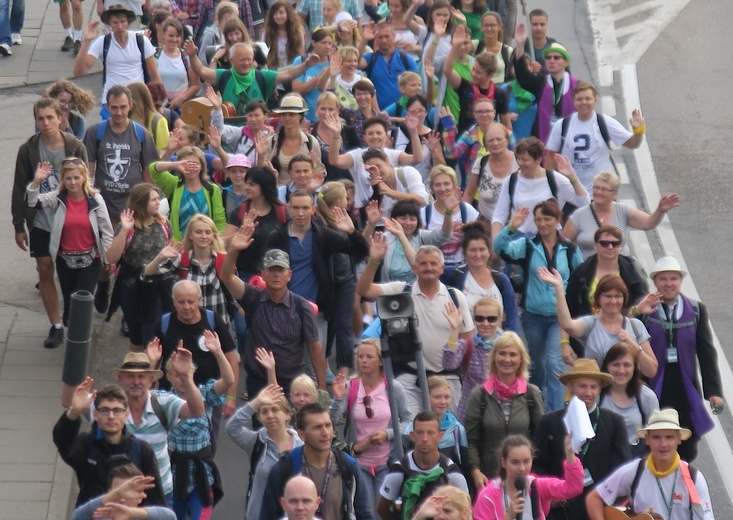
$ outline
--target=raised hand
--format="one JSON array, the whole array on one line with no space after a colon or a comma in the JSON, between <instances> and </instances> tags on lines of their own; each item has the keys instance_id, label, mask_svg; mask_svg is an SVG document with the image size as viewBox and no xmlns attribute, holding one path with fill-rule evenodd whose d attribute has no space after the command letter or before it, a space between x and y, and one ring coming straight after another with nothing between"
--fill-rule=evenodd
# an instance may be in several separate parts
<instances>
[{"instance_id":1,"label":"raised hand","mask_svg":"<svg viewBox=\"0 0 733 520\"><path fill-rule=\"evenodd\" d=\"M563 289L563 282L562 275L555 269L549 270L545 267L540 267L537 272L540 279L545 282L559 288Z\"/></svg>"},{"instance_id":2,"label":"raised hand","mask_svg":"<svg viewBox=\"0 0 733 520\"><path fill-rule=\"evenodd\" d=\"M367 206L365 210L368 224L372 225L376 225L382 217L381 216L381 212L378 201L372 199Z\"/></svg>"},{"instance_id":3,"label":"raised hand","mask_svg":"<svg viewBox=\"0 0 733 520\"><path fill-rule=\"evenodd\" d=\"M465 24L465 17L463 17L464 23L457 26L454 30L452 38L452 45L455 49L464 43L468 35L467 31L467 27Z\"/></svg>"},{"instance_id":4,"label":"raised hand","mask_svg":"<svg viewBox=\"0 0 733 520\"><path fill-rule=\"evenodd\" d=\"M529 208L523 207L518 209L514 212L510 221L510 228L516 231L520 227L524 224L530 213Z\"/></svg>"},{"instance_id":5,"label":"raised hand","mask_svg":"<svg viewBox=\"0 0 733 520\"><path fill-rule=\"evenodd\" d=\"M450 503L450 497L446 496L441 496L431 495L422 503L412 518L415 520L425 520L438 517L443 511L443 506Z\"/></svg>"},{"instance_id":6,"label":"raised hand","mask_svg":"<svg viewBox=\"0 0 733 520\"><path fill-rule=\"evenodd\" d=\"M383 222L385 230L393 234L394 235L399 237L404 235L404 229L400 223L400 222L393 218L382 217Z\"/></svg>"},{"instance_id":7,"label":"raised hand","mask_svg":"<svg viewBox=\"0 0 733 520\"><path fill-rule=\"evenodd\" d=\"M656 312L658 306L662 301L662 292L654 292L646 295L636 306L636 312L639 314L651 314Z\"/></svg>"},{"instance_id":8,"label":"raised hand","mask_svg":"<svg viewBox=\"0 0 733 520\"><path fill-rule=\"evenodd\" d=\"M171 239L167 244L158 254L159 257L166 259L170 259L177 258L180 254L183 249L182 243L176 243Z\"/></svg>"},{"instance_id":9,"label":"raised hand","mask_svg":"<svg viewBox=\"0 0 733 520\"><path fill-rule=\"evenodd\" d=\"M147 344L145 351L149 359L152 366L154 367L158 366L163 354L162 350L162 346L160 342L159 338L155 337Z\"/></svg>"},{"instance_id":10,"label":"raised hand","mask_svg":"<svg viewBox=\"0 0 733 520\"><path fill-rule=\"evenodd\" d=\"M681 197L675 193L663 195L659 202L658 206L658 210L662 212L662 213L666 213L672 209L680 206Z\"/></svg>"},{"instance_id":11,"label":"raised hand","mask_svg":"<svg viewBox=\"0 0 733 520\"><path fill-rule=\"evenodd\" d=\"M466 16L459 10L455 8L451 8L451 13L452 17L458 20L459 24L464 25L468 24L467 23ZM462 42L463 40L464 39L459 40Z\"/></svg>"},{"instance_id":12,"label":"raised hand","mask_svg":"<svg viewBox=\"0 0 733 520\"><path fill-rule=\"evenodd\" d=\"M70 405L70 411L73 411L79 414L86 412L94 401L96 395L96 391L92 391L94 380L88 376L75 390Z\"/></svg>"},{"instance_id":13,"label":"raised hand","mask_svg":"<svg viewBox=\"0 0 733 520\"><path fill-rule=\"evenodd\" d=\"M171 357L171 368L179 377L184 378L190 377L192 374L191 370L192 366L192 353L183 347L183 343L182 339L179 343L178 347Z\"/></svg>"},{"instance_id":14,"label":"raised hand","mask_svg":"<svg viewBox=\"0 0 733 520\"><path fill-rule=\"evenodd\" d=\"M146 498L146 490L151 489L155 487L155 477L151 476L137 476L123 482L120 486L110 491L108 497L112 501L117 502L121 500L132 502L138 502Z\"/></svg>"},{"instance_id":15,"label":"raised hand","mask_svg":"<svg viewBox=\"0 0 733 520\"><path fill-rule=\"evenodd\" d=\"M451 119L455 120L454 116L453 115L448 107L441 107L440 112L440 117L450 117Z\"/></svg>"},{"instance_id":16,"label":"raised hand","mask_svg":"<svg viewBox=\"0 0 733 520\"><path fill-rule=\"evenodd\" d=\"M269 150L271 145L269 141L270 136L267 132L263 130L255 137L255 145L258 156L262 157L266 156Z\"/></svg>"},{"instance_id":17,"label":"raised hand","mask_svg":"<svg viewBox=\"0 0 733 520\"><path fill-rule=\"evenodd\" d=\"M573 179L576 175L571 163L564 155L557 153L553 153L553 157L556 163L557 171L569 179Z\"/></svg>"},{"instance_id":18,"label":"raised hand","mask_svg":"<svg viewBox=\"0 0 733 520\"><path fill-rule=\"evenodd\" d=\"M183 51L186 56L192 57L197 55L199 50L192 39L188 39L185 43L183 47Z\"/></svg>"},{"instance_id":19,"label":"raised hand","mask_svg":"<svg viewBox=\"0 0 733 520\"><path fill-rule=\"evenodd\" d=\"M370 177L370 184L373 186L378 185L382 183L382 176L381 172L378 167L379 166L373 165L365 165L364 168L369 173Z\"/></svg>"},{"instance_id":20,"label":"raised hand","mask_svg":"<svg viewBox=\"0 0 733 520\"><path fill-rule=\"evenodd\" d=\"M34 182L39 185L43 181L48 178L52 171L52 165L48 162L42 162L38 163L34 177Z\"/></svg>"},{"instance_id":21,"label":"raised hand","mask_svg":"<svg viewBox=\"0 0 733 520\"><path fill-rule=\"evenodd\" d=\"M425 73L427 79L430 80L434 79L435 75L435 69L433 61L430 59L426 58L423 62L423 69Z\"/></svg>"},{"instance_id":22,"label":"raised hand","mask_svg":"<svg viewBox=\"0 0 733 520\"><path fill-rule=\"evenodd\" d=\"M386 237L381 233L376 232L373 236L371 240L370 247L370 251L369 258L376 261L382 261L386 255L388 247Z\"/></svg>"},{"instance_id":23,"label":"raised hand","mask_svg":"<svg viewBox=\"0 0 733 520\"><path fill-rule=\"evenodd\" d=\"M445 35L447 31L447 21L439 20L434 23L434 27L433 32L435 41L437 41Z\"/></svg>"},{"instance_id":24,"label":"raised hand","mask_svg":"<svg viewBox=\"0 0 733 520\"><path fill-rule=\"evenodd\" d=\"M629 121L632 128L636 129L641 127L645 125L645 120L640 109L634 109L632 112L632 116Z\"/></svg>"},{"instance_id":25,"label":"raised hand","mask_svg":"<svg viewBox=\"0 0 733 520\"><path fill-rule=\"evenodd\" d=\"M456 330L460 329L463 322L462 312L458 309L452 301L449 301L445 306L445 308L442 312L443 316L448 320L451 329Z\"/></svg>"},{"instance_id":26,"label":"raised hand","mask_svg":"<svg viewBox=\"0 0 733 520\"><path fill-rule=\"evenodd\" d=\"M319 121L328 129L332 131L336 135L340 135L342 128L341 119L336 115L332 114L329 114Z\"/></svg>"},{"instance_id":27,"label":"raised hand","mask_svg":"<svg viewBox=\"0 0 733 520\"><path fill-rule=\"evenodd\" d=\"M321 58L318 54L313 53L309 55L305 61L305 64L307 68L312 67L312 66L317 64L320 62Z\"/></svg>"},{"instance_id":28,"label":"raised hand","mask_svg":"<svg viewBox=\"0 0 733 520\"><path fill-rule=\"evenodd\" d=\"M214 88L209 85L206 90L206 96L208 100L212 103L214 110L221 110L222 104L222 97L220 93L216 92Z\"/></svg>"},{"instance_id":29,"label":"raised hand","mask_svg":"<svg viewBox=\"0 0 733 520\"><path fill-rule=\"evenodd\" d=\"M462 199L461 189L455 186L455 189L447 196L443 202L446 211L455 211L459 206ZM456 222L456 224L462 225L464 224L460 222Z\"/></svg>"},{"instance_id":30,"label":"raised hand","mask_svg":"<svg viewBox=\"0 0 733 520\"><path fill-rule=\"evenodd\" d=\"M255 226L251 224L240 227L238 231L231 237L229 246L231 250L239 251L247 249L253 242L253 237Z\"/></svg>"},{"instance_id":31,"label":"raised hand","mask_svg":"<svg viewBox=\"0 0 733 520\"><path fill-rule=\"evenodd\" d=\"M88 24L84 32L83 36L84 40L90 41L94 39L98 36L98 27L100 23L99 21L95 21Z\"/></svg>"},{"instance_id":32,"label":"raised hand","mask_svg":"<svg viewBox=\"0 0 733 520\"><path fill-rule=\"evenodd\" d=\"M284 395L283 389L278 385L268 385L262 390L250 404L255 409L259 410L260 407L272 405Z\"/></svg>"},{"instance_id":33,"label":"raised hand","mask_svg":"<svg viewBox=\"0 0 733 520\"><path fill-rule=\"evenodd\" d=\"M418 117L411 115L407 115L404 121L405 126L410 132L415 131L418 129L422 122Z\"/></svg>"},{"instance_id":34,"label":"raised hand","mask_svg":"<svg viewBox=\"0 0 733 520\"><path fill-rule=\"evenodd\" d=\"M222 347L217 333L213 331L208 330L204 330L203 335L204 340L204 344L209 351L213 354L218 354L216 353L222 352Z\"/></svg>"},{"instance_id":35,"label":"raised hand","mask_svg":"<svg viewBox=\"0 0 733 520\"><path fill-rule=\"evenodd\" d=\"M341 71L342 61L342 57L337 53L332 53L330 57L329 64L329 72L332 77L336 77Z\"/></svg>"},{"instance_id":36,"label":"raised hand","mask_svg":"<svg viewBox=\"0 0 733 520\"><path fill-rule=\"evenodd\" d=\"M516 27L515 32L515 39L517 46L523 46L527 39L526 25L523 22Z\"/></svg>"},{"instance_id":37,"label":"raised hand","mask_svg":"<svg viewBox=\"0 0 733 520\"><path fill-rule=\"evenodd\" d=\"M376 23L373 21L363 27L362 32L363 39L367 41L371 41L375 38L376 28Z\"/></svg>"},{"instance_id":38,"label":"raised hand","mask_svg":"<svg viewBox=\"0 0 733 520\"><path fill-rule=\"evenodd\" d=\"M217 127L213 125L210 125L208 131L209 143L215 150L222 147L221 134Z\"/></svg>"},{"instance_id":39,"label":"raised hand","mask_svg":"<svg viewBox=\"0 0 733 520\"><path fill-rule=\"evenodd\" d=\"M119 218L122 231L129 232L133 228L134 224L134 214L133 210L127 208L122 211Z\"/></svg>"},{"instance_id":40,"label":"raised hand","mask_svg":"<svg viewBox=\"0 0 733 520\"><path fill-rule=\"evenodd\" d=\"M333 208L333 212L335 220L335 227L339 230L346 232L347 234L351 234L355 231L355 227L353 221L346 210L340 207L336 206Z\"/></svg>"},{"instance_id":41,"label":"raised hand","mask_svg":"<svg viewBox=\"0 0 733 520\"><path fill-rule=\"evenodd\" d=\"M437 131L432 131L427 134L424 140L430 150L439 149L442 145L439 132Z\"/></svg>"},{"instance_id":42,"label":"raised hand","mask_svg":"<svg viewBox=\"0 0 733 520\"><path fill-rule=\"evenodd\" d=\"M255 358L258 363L269 372L275 370L276 366L276 362L273 353L269 351L262 347L257 347L255 354Z\"/></svg>"},{"instance_id":43,"label":"raised hand","mask_svg":"<svg viewBox=\"0 0 733 520\"><path fill-rule=\"evenodd\" d=\"M181 146L181 129L175 128L170 134L169 140L166 149L170 155Z\"/></svg>"},{"instance_id":44,"label":"raised hand","mask_svg":"<svg viewBox=\"0 0 733 520\"><path fill-rule=\"evenodd\" d=\"M346 397L348 389L348 382L345 375L343 373L339 373L336 377L334 382L332 386L334 397L336 399L342 399Z\"/></svg>"}]
</instances>

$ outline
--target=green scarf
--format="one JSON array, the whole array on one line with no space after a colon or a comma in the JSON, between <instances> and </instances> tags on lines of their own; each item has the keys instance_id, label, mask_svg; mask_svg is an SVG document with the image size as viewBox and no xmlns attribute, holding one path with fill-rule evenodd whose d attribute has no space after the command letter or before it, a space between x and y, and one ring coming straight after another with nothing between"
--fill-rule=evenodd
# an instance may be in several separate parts
<instances>
[{"instance_id":1,"label":"green scarf","mask_svg":"<svg viewBox=\"0 0 733 520\"><path fill-rule=\"evenodd\" d=\"M404 96L400 96L402 97L398 100L397 105L401 106L404 108L406 108L408 100L408 98Z\"/></svg>"},{"instance_id":2,"label":"green scarf","mask_svg":"<svg viewBox=\"0 0 733 520\"><path fill-rule=\"evenodd\" d=\"M521 88L516 78L512 83L512 92L516 100L518 109L520 114L523 114L535 100L535 96L529 92Z\"/></svg>"},{"instance_id":3,"label":"green scarf","mask_svg":"<svg viewBox=\"0 0 733 520\"><path fill-rule=\"evenodd\" d=\"M253 66L246 75L241 75L236 72L233 67L231 70L231 78L234 83L234 92L237 97L242 93L246 92L252 85L254 80L255 74L255 70Z\"/></svg>"}]
</instances>

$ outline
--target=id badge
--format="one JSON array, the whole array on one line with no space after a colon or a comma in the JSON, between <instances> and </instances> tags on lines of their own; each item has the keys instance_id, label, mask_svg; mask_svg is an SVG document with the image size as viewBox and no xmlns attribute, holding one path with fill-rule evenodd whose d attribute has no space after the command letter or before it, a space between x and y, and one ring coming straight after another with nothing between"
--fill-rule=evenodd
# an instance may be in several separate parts
<instances>
[{"instance_id":1,"label":"id badge","mask_svg":"<svg viewBox=\"0 0 733 520\"><path fill-rule=\"evenodd\" d=\"M668 363L677 363L678 361L678 349L675 347L668 347L667 352L666 359Z\"/></svg>"},{"instance_id":2,"label":"id badge","mask_svg":"<svg viewBox=\"0 0 733 520\"><path fill-rule=\"evenodd\" d=\"M594 482L593 478L590 473L588 468L584 468L584 487L588 487L594 484Z\"/></svg>"}]
</instances>

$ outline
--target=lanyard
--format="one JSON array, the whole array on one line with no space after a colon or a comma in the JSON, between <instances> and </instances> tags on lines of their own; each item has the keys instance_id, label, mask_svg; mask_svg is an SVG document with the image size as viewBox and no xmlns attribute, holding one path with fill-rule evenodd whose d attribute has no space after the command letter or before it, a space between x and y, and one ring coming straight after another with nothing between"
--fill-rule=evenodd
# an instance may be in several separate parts
<instances>
[{"instance_id":1,"label":"lanyard","mask_svg":"<svg viewBox=\"0 0 733 520\"><path fill-rule=\"evenodd\" d=\"M673 507L674 501L674 493L676 482L677 477L679 470L679 466L675 471L672 486L671 492L670 493L669 502L666 500L662 486L659 478L655 477L662 499L667 510L667 519L671 519L671 512Z\"/></svg>"},{"instance_id":2,"label":"lanyard","mask_svg":"<svg viewBox=\"0 0 733 520\"><path fill-rule=\"evenodd\" d=\"M327 497L328 488L332 471L332 467L333 459L332 461L333 451L329 451L329 454L326 467L326 472L322 489L320 494L321 500L321 505L325 504ZM302 461L303 475L312 480L313 480L303 453L302 456ZM322 517L321 507L320 505L316 513L317 517Z\"/></svg>"},{"instance_id":3,"label":"lanyard","mask_svg":"<svg viewBox=\"0 0 733 520\"><path fill-rule=\"evenodd\" d=\"M508 495L506 485L506 481L502 484L503 488L503 492L504 508L505 513L508 512L511 502ZM523 497L524 496L524 492L522 492L521 496ZM522 512L522 517L523 519L524 515ZM526 501L525 504L527 505Z\"/></svg>"},{"instance_id":4,"label":"lanyard","mask_svg":"<svg viewBox=\"0 0 733 520\"><path fill-rule=\"evenodd\" d=\"M596 421L592 425L594 434L595 433L599 422L600 410L599 406L596 404L595 417ZM581 463L583 458L588 450L590 446L591 440L587 440L583 446L580 453Z\"/></svg>"},{"instance_id":5,"label":"lanyard","mask_svg":"<svg viewBox=\"0 0 733 520\"><path fill-rule=\"evenodd\" d=\"M668 316L667 313L662 311L661 306L658 308L658 312L662 326L664 330L668 340L668 345L670 348L673 347L674 325L675 321L676 309L676 304L670 308Z\"/></svg>"}]
</instances>

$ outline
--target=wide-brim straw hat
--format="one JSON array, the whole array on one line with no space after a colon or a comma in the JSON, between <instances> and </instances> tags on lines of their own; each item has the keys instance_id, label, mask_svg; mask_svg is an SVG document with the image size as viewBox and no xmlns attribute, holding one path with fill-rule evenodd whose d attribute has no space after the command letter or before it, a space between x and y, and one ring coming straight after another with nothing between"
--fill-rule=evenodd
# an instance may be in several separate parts
<instances>
[{"instance_id":1,"label":"wide-brim straw hat","mask_svg":"<svg viewBox=\"0 0 733 520\"><path fill-rule=\"evenodd\" d=\"M151 373L156 381L163 377L164 374L162 370L153 368L149 358L146 353L131 352L126 355L121 366L118 368L111 369L111 373L113 377L117 378L120 372L129 372L133 373L138 372L147 372Z\"/></svg>"},{"instance_id":2,"label":"wide-brim straw hat","mask_svg":"<svg viewBox=\"0 0 733 520\"><path fill-rule=\"evenodd\" d=\"M300 114L305 113L309 110L304 99L300 96L296 94L288 94L283 97L279 108L273 109L273 113L279 114L288 113L296 113Z\"/></svg>"},{"instance_id":3,"label":"wide-brim straw hat","mask_svg":"<svg viewBox=\"0 0 733 520\"><path fill-rule=\"evenodd\" d=\"M609 374L600 371L599 367L596 361L592 359L582 358L577 359L570 372L566 372L558 377L559 381L564 384L578 379L589 378L593 378L598 380L603 388L612 383L613 377Z\"/></svg>"},{"instance_id":4,"label":"wide-brim straw hat","mask_svg":"<svg viewBox=\"0 0 733 520\"><path fill-rule=\"evenodd\" d=\"M681 427L679 423L679 415L676 409L669 408L668 408L653 411L648 421L648 424L643 428L639 429L636 433L638 437L645 437L649 431L660 430L675 430L680 432L681 441L688 440L692 434L691 430Z\"/></svg>"}]
</instances>

